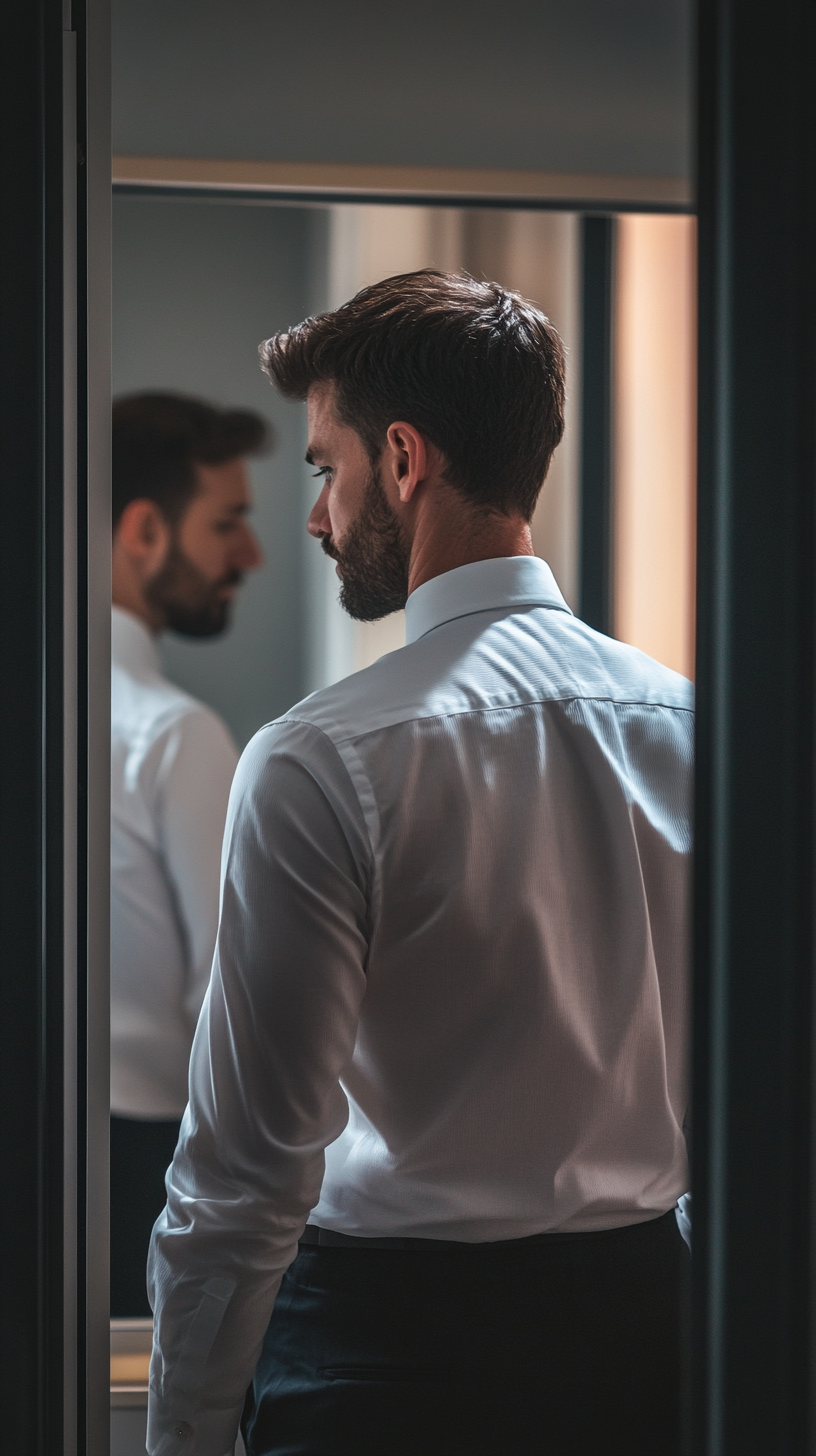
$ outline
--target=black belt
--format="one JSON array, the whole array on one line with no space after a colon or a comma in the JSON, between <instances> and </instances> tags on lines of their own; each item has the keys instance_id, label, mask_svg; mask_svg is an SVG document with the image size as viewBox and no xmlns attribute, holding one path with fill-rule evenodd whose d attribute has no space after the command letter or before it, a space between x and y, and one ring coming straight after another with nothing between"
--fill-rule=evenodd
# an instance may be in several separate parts
<instances>
[{"instance_id":1,"label":"black belt","mask_svg":"<svg viewBox=\"0 0 816 1456\"><path fill-rule=\"evenodd\" d=\"M348 1234L323 1228L313 1224L307 1224L299 1241L300 1246L327 1248L398 1250L461 1252L490 1249L506 1249L589 1238L609 1238L630 1237L640 1230L648 1232L674 1217L674 1208L666 1213L637 1224L625 1225L615 1229L577 1232L549 1231L510 1240L479 1242L470 1242L412 1237L368 1237Z\"/></svg>"}]
</instances>

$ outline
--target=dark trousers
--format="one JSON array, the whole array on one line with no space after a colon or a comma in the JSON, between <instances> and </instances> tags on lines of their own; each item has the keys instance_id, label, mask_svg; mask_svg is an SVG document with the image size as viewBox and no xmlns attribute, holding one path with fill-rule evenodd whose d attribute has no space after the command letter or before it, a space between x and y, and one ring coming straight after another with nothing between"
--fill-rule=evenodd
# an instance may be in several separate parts
<instances>
[{"instance_id":1,"label":"dark trousers","mask_svg":"<svg viewBox=\"0 0 816 1456\"><path fill-rule=\"evenodd\" d=\"M646 1224L596 1233L550 1235L545 1241L450 1247L450 1251L301 1247L282 1284L246 1404L243 1427L248 1456L594 1456L677 1456L681 1448L681 1338L689 1257L672 1212Z\"/></svg>"},{"instance_id":2,"label":"dark trousers","mask_svg":"<svg viewBox=\"0 0 816 1456\"><path fill-rule=\"evenodd\" d=\"M146 1290L146 1263L152 1228L166 1201L164 1178L177 1144L180 1120L147 1121L110 1116L110 1281L110 1311L113 1318L149 1317L151 1313Z\"/></svg>"}]
</instances>

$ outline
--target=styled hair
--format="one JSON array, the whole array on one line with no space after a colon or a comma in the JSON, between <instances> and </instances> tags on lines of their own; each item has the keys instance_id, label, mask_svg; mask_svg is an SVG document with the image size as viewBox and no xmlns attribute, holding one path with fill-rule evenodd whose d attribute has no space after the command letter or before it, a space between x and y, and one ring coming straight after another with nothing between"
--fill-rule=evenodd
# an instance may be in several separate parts
<instances>
[{"instance_id":1,"label":"styled hair","mask_svg":"<svg viewBox=\"0 0 816 1456\"><path fill-rule=\"evenodd\" d=\"M197 490L196 464L217 465L243 456L257 454L271 445L271 432L264 418L249 410L220 408L203 401L172 392L141 392L115 399L112 414L112 500L114 529L130 501L146 498L156 503L169 522L177 524Z\"/></svg>"},{"instance_id":2,"label":"styled hair","mask_svg":"<svg viewBox=\"0 0 816 1456\"><path fill-rule=\"evenodd\" d=\"M564 351L556 330L533 304L496 283L425 269L387 279L364 289L339 309L309 318L288 331L275 334L260 347L263 369L286 398L304 399L312 385L330 382L336 387L336 408L340 420L358 433L373 463L379 460L389 425L401 418L421 432L445 456L447 481L478 508L530 519L554 451L562 437L564 425Z\"/></svg>"}]
</instances>

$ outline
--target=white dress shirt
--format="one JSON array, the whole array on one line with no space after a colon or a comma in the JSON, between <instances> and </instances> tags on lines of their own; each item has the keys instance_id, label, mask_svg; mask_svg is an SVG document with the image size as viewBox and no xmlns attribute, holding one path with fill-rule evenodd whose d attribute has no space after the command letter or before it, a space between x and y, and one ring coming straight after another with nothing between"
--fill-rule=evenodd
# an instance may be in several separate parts
<instances>
[{"instance_id":1,"label":"white dress shirt","mask_svg":"<svg viewBox=\"0 0 816 1456\"><path fill-rule=\"evenodd\" d=\"M687 937L692 741L692 685L638 651L598 634L572 616L542 560L516 556L467 565L419 586L407 603L407 645L354 676L315 694L255 736L242 757L231 796L223 860L221 920L212 980L192 1051L190 1103L169 1181L168 1206L154 1230L149 1276L156 1319L149 1432L150 1452L222 1456L230 1446L280 1282L306 1221L351 1234L479 1241L508 1240L547 1230L599 1230L649 1220L671 1208L686 1188Z\"/></svg>"},{"instance_id":2,"label":"white dress shirt","mask_svg":"<svg viewBox=\"0 0 816 1456\"><path fill-rule=\"evenodd\" d=\"M213 712L162 677L156 645L146 626L130 613L114 607L112 617L111 1020L111 1112L140 1119L180 1118L187 1102L187 1070L193 1034L211 969L217 926L221 844L228 800L238 755L225 727Z\"/></svg>"}]
</instances>

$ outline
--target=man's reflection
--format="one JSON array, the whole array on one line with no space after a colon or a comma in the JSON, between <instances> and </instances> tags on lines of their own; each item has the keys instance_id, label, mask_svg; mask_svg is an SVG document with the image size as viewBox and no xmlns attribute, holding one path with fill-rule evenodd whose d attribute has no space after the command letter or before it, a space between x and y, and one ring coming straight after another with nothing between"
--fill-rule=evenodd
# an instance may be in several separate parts
<instances>
[{"instance_id":1,"label":"man's reflection","mask_svg":"<svg viewBox=\"0 0 816 1456\"><path fill-rule=\"evenodd\" d=\"M228 795L238 756L225 726L211 710L162 677L155 638L166 629L197 638L215 637L226 628L232 599L245 572L261 565L261 550L246 518L252 501L245 457L265 447L268 429L261 417L244 410L224 410L178 395L152 392L119 399L113 409L112 808L111 871L111 1315L148 1315L145 1266L151 1228L165 1202L164 1175L173 1154L187 1097L187 1068L193 1033L210 972L217 925L220 852Z\"/></svg>"}]
</instances>

